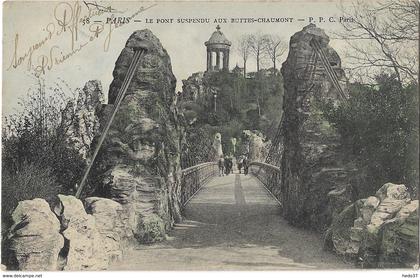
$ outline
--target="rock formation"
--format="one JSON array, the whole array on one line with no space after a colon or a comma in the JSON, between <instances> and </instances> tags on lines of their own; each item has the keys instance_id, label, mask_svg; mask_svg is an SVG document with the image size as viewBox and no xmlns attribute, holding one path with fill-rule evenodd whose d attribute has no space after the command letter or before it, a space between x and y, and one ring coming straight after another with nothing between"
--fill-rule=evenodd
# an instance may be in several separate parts
<instances>
[{"instance_id":1,"label":"rock formation","mask_svg":"<svg viewBox=\"0 0 420 278\"><path fill-rule=\"evenodd\" d=\"M213 153L212 157L213 161L218 161L223 154L221 139L221 135L220 133L216 133L214 136L213 145L212 144L213 151L212 149Z\"/></svg>"},{"instance_id":2,"label":"rock formation","mask_svg":"<svg viewBox=\"0 0 420 278\"><path fill-rule=\"evenodd\" d=\"M124 217L122 205L112 200L104 198L94 197L89 197L84 200L86 212L94 217L97 230L101 235L105 253L105 256L108 257L111 262L122 259L122 251L127 244L132 234L131 229L129 229L128 221Z\"/></svg>"},{"instance_id":3,"label":"rock formation","mask_svg":"<svg viewBox=\"0 0 420 278\"><path fill-rule=\"evenodd\" d=\"M197 103L203 105L210 105L212 108L213 102L213 95L219 93L221 89L215 82L213 79L214 75L211 73L196 72L194 73L186 79L182 81L183 85L182 88L182 92L180 98L182 102L192 102Z\"/></svg>"},{"instance_id":4,"label":"rock formation","mask_svg":"<svg viewBox=\"0 0 420 278\"><path fill-rule=\"evenodd\" d=\"M64 253L65 263L64 270L80 271L81 270L103 270L107 268L109 262L107 257L105 255L104 248L105 250L104 242L96 227L95 217L87 214L81 201L73 196L57 195L60 201L58 205L54 210L60 220L63 231L62 233L65 239L65 255Z\"/></svg>"},{"instance_id":5,"label":"rock formation","mask_svg":"<svg viewBox=\"0 0 420 278\"><path fill-rule=\"evenodd\" d=\"M200 98L204 98L205 96L204 95L206 91L206 87L203 80L204 76L204 72L196 72L198 73L194 73L187 79L182 81L183 83L182 91L184 93L182 97L186 100L196 101Z\"/></svg>"},{"instance_id":6,"label":"rock formation","mask_svg":"<svg viewBox=\"0 0 420 278\"><path fill-rule=\"evenodd\" d=\"M325 101L340 101L337 91L328 77L322 63L310 43L313 39L318 41L330 64L337 75L342 86L345 86L347 80L341 67L341 62L337 53L328 45L329 39L323 30L311 24L292 36L290 42L289 54L281 69L284 81L284 99L283 103L284 119L281 129L284 136L283 144L284 149L281 164L282 174L281 187L283 210L284 217L295 225L309 227L321 231L329 225L331 216L328 210L328 193L332 190L340 190L347 186L346 173L341 164L341 159L337 150L338 138L335 131L323 117L319 104Z\"/></svg>"},{"instance_id":7,"label":"rock formation","mask_svg":"<svg viewBox=\"0 0 420 278\"><path fill-rule=\"evenodd\" d=\"M102 148L95 171L99 179L97 183L103 194L121 204L134 236L141 241L145 238L144 230L159 230L159 234L164 234L166 229L175 221L179 221L181 217L179 204L180 188L180 148L181 128L178 122L175 88L176 80L172 72L170 57L159 41L148 29L135 32L131 35L116 62L113 73L114 79L110 85L109 96L109 103L104 110L103 121L113 108L114 102L134 54L132 47L143 41L149 42L152 46L143 56L130 84ZM144 225L153 225L153 227L144 227ZM152 218L156 221L145 221Z\"/></svg>"},{"instance_id":8,"label":"rock formation","mask_svg":"<svg viewBox=\"0 0 420 278\"><path fill-rule=\"evenodd\" d=\"M264 142L265 140L264 136L259 132L257 131L244 130L242 133L242 144L244 145L242 149L242 154L247 154L248 156L248 160L251 161L260 161L260 162L264 161L264 160L267 155L268 151L267 147L267 143Z\"/></svg>"},{"instance_id":9,"label":"rock formation","mask_svg":"<svg viewBox=\"0 0 420 278\"><path fill-rule=\"evenodd\" d=\"M183 114L189 125L194 124L197 120L214 121L210 118L200 119L200 116L203 117L203 110L209 113L214 111L214 95L220 95L222 89L219 84L218 86L213 79L213 74L200 72L196 72L189 77L185 80L182 80L183 84L182 91L179 96L179 106L181 107Z\"/></svg>"},{"instance_id":10,"label":"rock formation","mask_svg":"<svg viewBox=\"0 0 420 278\"><path fill-rule=\"evenodd\" d=\"M14 225L10 229L5 250L9 256L7 262L9 269L30 270L38 271L45 270L70 270L74 271L85 270L106 270L111 262L122 259L123 252L132 234L127 219L123 217L121 204L106 198L91 197L86 199L86 211L81 201L73 196L58 195L58 203L52 212L47 202L42 199L25 200L19 203L13 214Z\"/></svg>"},{"instance_id":11,"label":"rock formation","mask_svg":"<svg viewBox=\"0 0 420 278\"><path fill-rule=\"evenodd\" d=\"M418 215L419 200L414 200L402 207L395 218L389 220L384 223L381 233L382 239L379 249L380 253L378 260L378 267L389 268L412 267L419 263L419 230Z\"/></svg>"},{"instance_id":12,"label":"rock formation","mask_svg":"<svg viewBox=\"0 0 420 278\"><path fill-rule=\"evenodd\" d=\"M83 89L79 91L79 93L76 104L69 102L63 111L62 124L66 129L66 139L70 147L76 150L84 159L88 158L88 154L93 140L98 133L100 128L100 120L99 116L104 102L101 83L95 80L91 80L86 83Z\"/></svg>"},{"instance_id":13,"label":"rock formation","mask_svg":"<svg viewBox=\"0 0 420 278\"><path fill-rule=\"evenodd\" d=\"M60 233L60 223L45 200L37 198L37 199L21 201L12 214L13 225L10 229L6 243L8 248L9 256L8 260L9 268L30 271L51 271L58 270L59 266L59 253L62 249L64 245L64 241L63 237Z\"/></svg>"},{"instance_id":14,"label":"rock formation","mask_svg":"<svg viewBox=\"0 0 420 278\"><path fill-rule=\"evenodd\" d=\"M171 68L170 58L156 37L149 30L135 31L130 37L116 62L113 74L114 78L109 91L109 105L101 105L102 98L100 84L93 81L87 83L80 96L77 104L69 104L63 116L63 123L68 125L69 144L78 150L85 158L96 132L103 127L114 107L114 102L132 59L134 47L143 41L151 42L151 47L143 56L102 147L89 180L91 188L96 188L96 192L112 199L94 197L86 198L86 211L81 201L72 196L58 195L59 202L52 213L47 203L41 199L21 202L13 214L14 224L9 235L9 252L17 268L23 270L105 270L110 262L121 258L124 247L127 243L135 238L142 242L152 242L165 238L165 232L173 223L181 220L180 207L180 147L183 131L179 124L175 90L176 81ZM69 118L74 114L77 119Z\"/></svg>"},{"instance_id":15,"label":"rock formation","mask_svg":"<svg viewBox=\"0 0 420 278\"><path fill-rule=\"evenodd\" d=\"M331 248L337 253L346 257L355 259L363 267L379 267L392 268L411 267L418 263L419 250L418 249L418 200L411 200L406 187L402 185L387 183L378 190L375 196L371 196L357 201L343 210L334 220L326 235L326 246Z\"/></svg>"}]
</instances>

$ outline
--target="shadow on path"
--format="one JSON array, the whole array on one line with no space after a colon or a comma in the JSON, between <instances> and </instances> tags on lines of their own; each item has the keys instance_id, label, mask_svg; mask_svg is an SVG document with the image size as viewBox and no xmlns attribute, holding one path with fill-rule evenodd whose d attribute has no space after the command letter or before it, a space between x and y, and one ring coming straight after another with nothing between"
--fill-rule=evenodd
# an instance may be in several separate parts
<instances>
[{"instance_id":1,"label":"shadow on path","mask_svg":"<svg viewBox=\"0 0 420 278\"><path fill-rule=\"evenodd\" d=\"M334 269L353 268L352 265L346 264L333 254L323 250L320 235L315 233L290 226L281 216L279 205L265 190L258 180L253 177L238 174L222 177L217 177L202 189L190 202L184 210L185 220L181 224L176 224L166 241L158 244L139 246L125 254L123 263L117 265L112 269L143 270L281 270L304 269Z\"/></svg>"}]
</instances>

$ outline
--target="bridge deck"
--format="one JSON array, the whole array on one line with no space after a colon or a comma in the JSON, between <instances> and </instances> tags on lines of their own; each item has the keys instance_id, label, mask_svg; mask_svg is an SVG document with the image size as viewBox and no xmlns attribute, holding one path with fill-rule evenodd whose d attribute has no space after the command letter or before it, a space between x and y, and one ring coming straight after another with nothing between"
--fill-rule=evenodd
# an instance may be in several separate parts
<instances>
[{"instance_id":1,"label":"bridge deck","mask_svg":"<svg viewBox=\"0 0 420 278\"><path fill-rule=\"evenodd\" d=\"M207 185L190 201L185 210L186 219L182 224L177 224L167 240L161 243L145 246L139 246L132 250L127 251L122 262L113 266L112 270L274 270L351 268L351 265L345 264L336 256L322 250L322 241L319 235L311 232L293 227L281 218L279 205L254 177L236 174L216 178Z\"/></svg>"}]
</instances>

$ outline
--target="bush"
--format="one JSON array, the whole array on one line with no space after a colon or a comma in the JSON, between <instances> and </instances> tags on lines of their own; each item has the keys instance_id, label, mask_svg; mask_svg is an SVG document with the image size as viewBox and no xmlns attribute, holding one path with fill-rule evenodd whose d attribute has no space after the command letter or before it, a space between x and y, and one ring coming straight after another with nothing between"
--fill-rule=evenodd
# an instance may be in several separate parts
<instances>
[{"instance_id":1,"label":"bush","mask_svg":"<svg viewBox=\"0 0 420 278\"><path fill-rule=\"evenodd\" d=\"M40 80L38 86L32 91L28 92L26 100L20 102L22 112L3 118L2 143L2 169L11 173L17 173L28 164L42 165L51 170L57 181L66 191L71 191L84 169L85 163L76 150L68 147L66 128L65 123L62 122L62 114L64 113L66 105L71 101L76 104L75 95L69 97L57 83L57 88L52 88L47 92L45 85ZM68 116L73 120L72 114ZM66 110L67 114L71 112Z\"/></svg>"},{"instance_id":2,"label":"bush","mask_svg":"<svg viewBox=\"0 0 420 278\"><path fill-rule=\"evenodd\" d=\"M377 77L378 86L368 86L354 83L350 88L350 97L348 101L342 103L336 108L331 102L323 107L324 112L326 117L337 129L341 136L342 144L347 155L355 160L361 172L360 174L365 176L364 187L358 189L361 198L375 193L385 182L404 183L409 187L413 196L417 196L418 176L418 85L402 86L393 76L382 75Z\"/></svg>"},{"instance_id":3,"label":"bush","mask_svg":"<svg viewBox=\"0 0 420 278\"><path fill-rule=\"evenodd\" d=\"M56 178L51 168L35 164L36 163L24 163L21 168L15 174L7 170L2 172L2 228L7 229L11 224L11 220L10 216L17 205L19 201L37 198L42 198L51 203L53 199L61 190L60 186L57 185Z\"/></svg>"},{"instance_id":4,"label":"bush","mask_svg":"<svg viewBox=\"0 0 420 278\"><path fill-rule=\"evenodd\" d=\"M2 198L3 202L2 209L2 219L4 228L8 227L6 222L8 217L19 201L38 197L51 201L57 193L68 194L73 193L75 183L79 181L85 166L85 162L75 149L69 148L66 139L66 127L62 120L62 116L69 101L76 103L76 99L71 94L67 93L57 83L55 88L46 88L42 80L38 80L38 84L33 90L28 92L26 99L21 101L19 113L3 118L2 143Z\"/></svg>"},{"instance_id":5,"label":"bush","mask_svg":"<svg viewBox=\"0 0 420 278\"><path fill-rule=\"evenodd\" d=\"M156 214L152 214L150 215L145 217L141 219L137 228L138 228L137 234L137 240L141 243L152 243L160 241L164 239L165 237L165 224L163 220L158 216Z\"/></svg>"}]
</instances>

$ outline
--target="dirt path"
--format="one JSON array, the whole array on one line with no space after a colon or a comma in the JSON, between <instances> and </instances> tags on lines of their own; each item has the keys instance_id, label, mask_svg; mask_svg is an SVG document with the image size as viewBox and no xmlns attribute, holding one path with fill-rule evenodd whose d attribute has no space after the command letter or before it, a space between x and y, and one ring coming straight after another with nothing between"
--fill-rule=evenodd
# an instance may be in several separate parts
<instances>
[{"instance_id":1,"label":"dirt path","mask_svg":"<svg viewBox=\"0 0 420 278\"><path fill-rule=\"evenodd\" d=\"M166 241L148 246L143 245L126 252L122 263L115 264L110 270L260 270L329 269L352 268L352 265L346 264L333 254L322 250L322 240L318 234L292 227L281 217L278 203L274 200L254 177L236 174L225 177L218 177L205 186L187 206L185 212L186 220L181 224L176 225Z\"/></svg>"}]
</instances>

